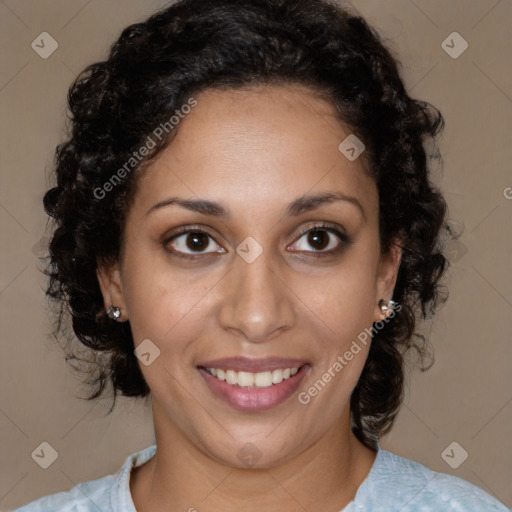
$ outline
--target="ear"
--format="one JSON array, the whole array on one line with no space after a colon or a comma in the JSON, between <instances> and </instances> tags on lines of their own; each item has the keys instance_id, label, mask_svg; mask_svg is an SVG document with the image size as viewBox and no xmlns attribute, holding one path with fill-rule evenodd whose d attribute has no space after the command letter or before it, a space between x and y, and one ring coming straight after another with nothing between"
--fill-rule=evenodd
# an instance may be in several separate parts
<instances>
[{"instance_id":1,"label":"ear","mask_svg":"<svg viewBox=\"0 0 512 512\"><path fill-rule=\"evenodd\" d=\"M393 293L397 278L402 256L402 249L398 240L395 240L387 253L381 255L377 274L374 316L373 322L376 322L385 318L389 313L383 312L379 306L378 303L380 299L388 300L392 299Z\"/></svg>"},{"instance_id":2,"label":"ear","mask_svg":"<svg viewBox=\"0 0 512 512\"><path fill-rule=\"evenodd\" d=\"M121 275L118 262L110 264L103 263L98 265L96 273L104 301L105 311L107 311L112 306L121 308L121 315L117 321L118 322L127 321L129 317L123 291Z\"/></svg>"}]
</instances>

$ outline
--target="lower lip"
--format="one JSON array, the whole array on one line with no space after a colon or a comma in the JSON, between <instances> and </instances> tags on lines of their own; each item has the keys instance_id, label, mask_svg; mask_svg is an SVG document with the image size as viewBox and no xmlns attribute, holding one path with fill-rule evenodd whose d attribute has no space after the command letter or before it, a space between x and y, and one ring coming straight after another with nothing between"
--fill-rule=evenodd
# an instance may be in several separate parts
<instances>
[{"instance_id":1,"label":"lower lip","mask_svg":"<svg viewBox=\"0 0 512 512\"><path fill-rule=\"evenodd\" d=\"M258 388L239 387L220 380L209 373L203 368L199 368L199 371L213 393L225 401L231 406L237 409L247 411L259 411L269 409L280 404L289 398L296 391L305 375L309 370L310 366L306 364L300 368L296 374L278 384L274 384L268 387Z\"/></svg>"}]
</instances>

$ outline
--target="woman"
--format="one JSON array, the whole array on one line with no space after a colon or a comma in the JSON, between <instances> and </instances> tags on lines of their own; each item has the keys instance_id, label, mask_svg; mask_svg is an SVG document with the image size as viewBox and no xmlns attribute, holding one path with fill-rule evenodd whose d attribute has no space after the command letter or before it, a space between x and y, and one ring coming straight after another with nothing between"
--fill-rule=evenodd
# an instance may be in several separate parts
<instances>
[{"instance_id":1,"label":"woman","mask_svg":"<svg viewBox=\"0 0 512 512\"><path fill-rule=\"evenodd\" d=\"M45 194L45 211L55 219L48 294L71 311L74 333L95 355L97 363L91 370L92 398L100 396L111 383L114 396L151 397L156 444L130 456L118 473L34 502L18 510L213 511L251 510L408 511L506 511L505 507L480 489L456 477L441 474L380 449L378 439L391 428L400 406L404 377L404 353L413 346L424 355L426 342L417 332L416 319L432 314L441 299L439 283L447 264L442 252L443 234L450 234L443 195L429 182L429 163L423 144L435 138L444 124L436 108L408 97L393 57L363 20L320 0L184 0L123 31L106 61L91 65L72 86L69 97L73 128L69 139L57 149L57 185Z\"/></svg>"}]
</instances>

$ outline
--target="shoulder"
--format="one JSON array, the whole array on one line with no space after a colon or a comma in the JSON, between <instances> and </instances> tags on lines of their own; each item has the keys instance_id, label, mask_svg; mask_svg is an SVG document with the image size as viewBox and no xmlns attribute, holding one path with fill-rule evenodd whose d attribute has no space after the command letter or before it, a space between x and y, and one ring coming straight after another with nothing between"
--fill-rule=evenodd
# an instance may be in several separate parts
<instances>
[{"instance_id":1,"label":"shoulder","mask_svg":"<svg viewBox=\"0 0 512 512\"><path fill-rule=\"evenodd\" d=\"M110 511L129 512L135 510L130 496L129 481L132 468L141 465L151 458L156 453L156 444L127 456L122 466L116 474L111 474L98 479L77 484L68 491L61 492L43 497L11 512L85 512Z\"/></svg>"},{"instance_id":2,"label":"shoulder","mask_svg":"<svg viewBox=\"0 0 512 512\"><path fill-rule=\"evenodd\" d=\"M110 509L110 492L115 480L115 475L109 475L102 478L95 480L78 484L68 491L58 493L43 497L19 508L12 512L85 512Z\"/></svg>"},{"instance_id":3,"label":"shoulder","mask_svg":"<svg viewBox=\"0 0 512 512\"><path fill-rule=\"evenodd\" d=\"M368 490L375 505L370 510L378 510L410 512L446 512L509 512L509 509L489 494L478 487L458 477L433 471L421 464L384 450L379 450L378 457L370 474Z\"/></svg>"}]
</instances>

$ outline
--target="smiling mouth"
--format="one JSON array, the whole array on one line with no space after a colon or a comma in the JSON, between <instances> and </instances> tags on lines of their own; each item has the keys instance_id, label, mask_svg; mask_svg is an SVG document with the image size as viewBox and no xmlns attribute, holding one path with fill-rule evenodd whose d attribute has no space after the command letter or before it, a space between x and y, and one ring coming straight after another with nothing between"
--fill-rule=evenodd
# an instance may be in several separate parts
<instances>
[{"instance_id":1,"label":"smiling mouth","mask_svg":"<svg viewBox=\"0 0 512 512\"><path fill-rule=\"evenodd\" d=\"M275 357L251 358L240 356L203 361L196 367L207 387L216 397L235 409L254 412L267 410L285 402L297 391L303 380L310 372L312 366L309 361L302 359Z\"/></svg>"},{"instance_id":2,"label":"smiling mouth","mask_svg":"<svg viewBox=\"0 0 512 512\"><path fill-rule=\"evenodd\" d=\"M238 371L229 369L206 367L199 367L220 381L223 381L232 386L243 388L266 388L277 385L293 376L297 374L302 367L307 365L298 366L258 372L256 373L244 371Z\"/></svg>"},{"instance_id":3,"label":"smiling mouth","mask_svg":"<svg viewBox=\"0 0 512 512\"><path fill-rule=\"evenodd\" d=\"M239 410L256 412L273 408L286 401L294 394L311 368L309 363L295 366L265 370L254 373L243 370L239 370L199 366L198 370L212 393L232 407Z\"/></svg>"}]
</instances>

